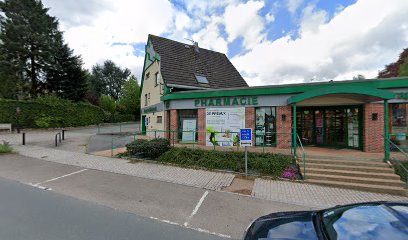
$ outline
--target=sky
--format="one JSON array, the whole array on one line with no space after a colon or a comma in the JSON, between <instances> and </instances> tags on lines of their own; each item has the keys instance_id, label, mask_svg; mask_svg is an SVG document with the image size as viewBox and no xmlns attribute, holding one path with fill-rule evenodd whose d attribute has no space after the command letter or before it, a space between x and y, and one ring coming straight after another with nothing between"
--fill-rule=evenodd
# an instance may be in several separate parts
<instances>
[{"instance_id":1,"label":"sky","mask_svg":"<svg viewBox=\"0 0 408 240\"><path fill-rule=\"evenodd\" d=\"M197 42L201 47L225 53L250 86L338 80L347 80L361 74L368 78L376 78L378 71L383 69L385 65L396 61L403 49L408 47L408 0L235 0L219 0L215 1L195 0L68 0L43 0L44 5L49 8L49 14L58 17L66 41L76 53L82 56L86 68L90 69L94 65L110 59L122 67L128 67L140 81L144 57L144 49L149 33L189 44L189 38Z\"/></svg>"}]
</instances>

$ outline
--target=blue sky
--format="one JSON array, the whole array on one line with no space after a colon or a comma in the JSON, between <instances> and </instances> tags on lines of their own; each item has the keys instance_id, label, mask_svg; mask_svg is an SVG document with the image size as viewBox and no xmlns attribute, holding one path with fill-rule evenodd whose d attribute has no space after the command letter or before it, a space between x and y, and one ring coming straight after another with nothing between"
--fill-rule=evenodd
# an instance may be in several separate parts
<instances>
[{"instance_id":1,"label":"blue sky","mask_svg":"<svg viewBox=\"0 0 408 240\"><path fill-rule=\"evenodd\" d=\"M140 79L143 64L144 47L149 33L188 43L190 38L198 42L200 47L211 49L225 53L247 81L249 85L262 85L286 83L350 79L358 74L362 74L369 78L374 78L384 65L396 60L402 49L408 47L408 24L406 20L408 9L408 1L404 0L237 0L212 1L192 0L118 0L114 1L102 0L80 0L76 1L52 0L43 0L44 4L51 9L49 13L58 17L66 40L77 54L81 54L87 67L110 59L124 67L128 67Z\"/></svg>"}]
</instances>

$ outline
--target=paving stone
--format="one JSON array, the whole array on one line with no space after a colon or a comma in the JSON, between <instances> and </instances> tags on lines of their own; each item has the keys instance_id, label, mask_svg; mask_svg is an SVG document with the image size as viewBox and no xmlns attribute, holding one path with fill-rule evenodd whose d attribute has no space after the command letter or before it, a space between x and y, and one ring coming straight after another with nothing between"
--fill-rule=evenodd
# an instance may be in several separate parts
<instances>
[{"instance_id":1,"label":"paving stone","mask_svg":"<svg viewBox=\"0 0 408 240\"><path fill-rule=\"evenodd\" d=\"M336 205L340 205L360 202L375 201L397 201L408 202L408 198L407 197L384 194L380 194L368 192L329 187L319 186L310 184L284 181L257 179L256 178L252 192L253 197L275 201L295 204L312 207L323 208L332 207Z\"/></svg>"}]
</instances>

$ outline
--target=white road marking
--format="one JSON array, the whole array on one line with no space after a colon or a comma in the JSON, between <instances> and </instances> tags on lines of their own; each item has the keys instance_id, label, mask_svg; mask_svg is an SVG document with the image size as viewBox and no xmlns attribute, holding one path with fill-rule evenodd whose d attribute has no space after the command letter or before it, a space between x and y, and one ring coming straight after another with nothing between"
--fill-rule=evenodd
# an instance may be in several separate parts
<instances>
[{"instance_id":1,"label":"white road marking","mask_svg":"<svg viewBox=\"0 0 408 240\"><path fill-rule=\"evenodd\" d=\"M169 224L178 226L197 231L213 235L220 237L227 238L231 238L231 236L229 235L213 232L210 231L205 229L199 228L195 228L181 225L181 224L167 220L161 219L154 217L150 217L150 219L156 220L161 222Z\"/></svg>"},{"instance_id":2,"label":"white road marking","mask_svg":"<svg viewBox=\"0 0 408 240\"><path fill-rule=\"evenodd\" d=\"M189 216L187 220L184 224L185 227L189 226L188 225L188 223L195 214L197 213L205 198L208 194L208 191L206 191L200 199L194 209L190 216Z\"/></svg>"},{"instance_id":3,"label":"white road marking","mask_svg":"<svg viewBox=\"0 0 408 240\"><path fill-rule=\"evenodd\" d=\"M87 170L89 169L84 169L71 173L58 177L51 179L41 182L31 185L37 187L41 185L39 184L42 184L54 181L62 178L76 174Z\"/></svg>"}]
</instances>

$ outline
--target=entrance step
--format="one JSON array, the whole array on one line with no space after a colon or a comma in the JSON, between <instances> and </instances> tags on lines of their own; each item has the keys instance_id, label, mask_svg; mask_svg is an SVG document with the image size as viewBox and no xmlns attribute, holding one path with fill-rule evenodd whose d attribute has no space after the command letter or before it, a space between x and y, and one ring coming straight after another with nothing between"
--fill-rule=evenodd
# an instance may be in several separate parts
<instances>
[{"instance_id":1,"label":"entrance step","mask_svg":"<svg viewBox=\"0 0 408 240\"><path fill-rule=\"evenodd\" d=\"M393 173L380 173L374 172L374 173L358 171L337 170L330 169L312 168L306 168L306 178L307 178L309 174L318 174L336 176L346 176L355 177L372 178L391 179L395 180L399 180L400 178L399 176ZM301 170L303 174L303 169L301 164L300 170L301 168Z\"/></svg>"},{"instance_id":2,"label":"entrance step","mask_svg":"<svg viewBox=\"0 0 408 240\"><path fill-rule=\"evenodd\" d=\"M359 165L361 166L351 164L347 165L341 164L336 164L332 163L328 164L328 163L323 164L317 163L309 163L306 159L306 168L310 168L325 169L333 170L354 171L358 171L374 173L394 173L394 170L386 165L382 167L364 166Z\"/></svg>"},{"instance_id":3,"label":"entrance step","mask_svg":"<svg viewBox=\"0 0 408 240\"><path fill-rule=\"evenodd\" d=\"M350 183L365 184L377 185L388 186L392 186L399 187L403 188L405 185L403 182L398 179L384 179L380 177L373 177L369 178L360 176L358 177L335 175L310 173L305 176L307 180L311 179L315 180L334 181L340 183L340 182L346 184Z\"/></svg>"},{"instance_id":4,"label":"entrance step","mask_svg":"<svg viewBox=\"0 0 408 240\"><path fill-rule=\"evenodd\" d=\"M306 162L308 163L321 164L331 164L340 165L355 166L359 166L378 167L385 167L389 168L388 164L385 163L381 161L376 161L356 160L332 160L322 159L308 158Z\"/></svg>"},{"instance_id":5,"label":"entrance step","mask_svg":"<svg viewBox=\"0 0 408 240\"><path fill-rule=\"evenodd\" d=\"M304 182L309 183L316 184L320 185L336 187L349 189L366 191L380 193L398 195L407 196L407 191L406 189L401 187L389 186L370 184L353 183L347 182L343 182L324 180L310 179L308 179Z\"/></svg>"}]
</instances>

